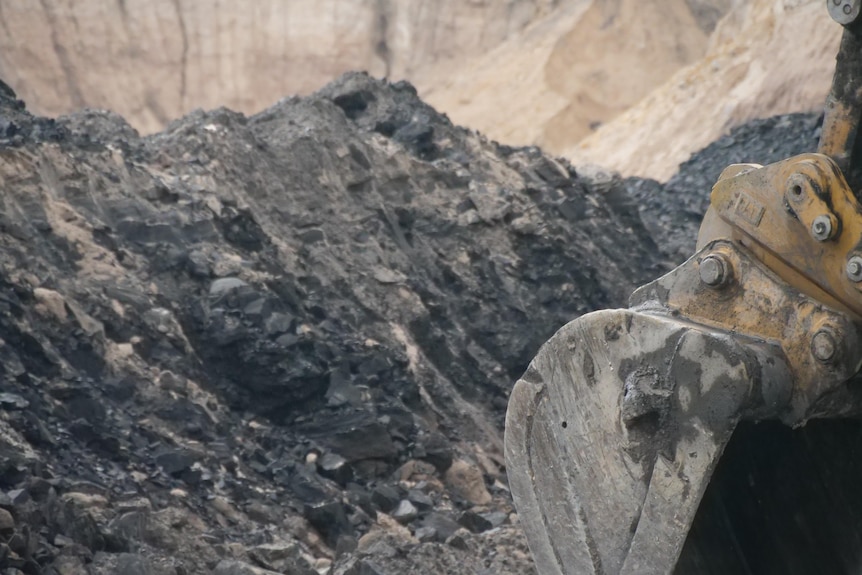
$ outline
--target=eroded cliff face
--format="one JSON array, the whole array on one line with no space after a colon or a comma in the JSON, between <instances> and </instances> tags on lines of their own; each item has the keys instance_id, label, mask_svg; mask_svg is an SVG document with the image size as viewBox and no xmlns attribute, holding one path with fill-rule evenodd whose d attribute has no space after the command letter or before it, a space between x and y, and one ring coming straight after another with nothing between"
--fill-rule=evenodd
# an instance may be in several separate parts
<instances>
[{"instance_id":1,"label":"eroded cliff face","mask_svg":"<svg viewBox=\"0 0 862 575\"><path fill-rule=\"evenodd\" d=\"M597 127L630 107L682 67L701 58L706 51L712 29L730 3L726 1L690 2L683 0L607 0L603 1L574 3L563 6L516 37L510 38L489 54L483 54L467 62L454 74L435 74L433 70L425 77L417 79L418 86L429 102L450 114L457 122L484 130L492 137L504 142L539 145L557 153L589 134Z\"/></svg>"},{"instance_id":2,"label":"eroded cliff face","mask_svg":"<svg viewBox=\"0 0 862 575\"><path fill-rule=\"evenodd\" d=\"M586 138L558 151L579 163L598 163L626 174L665 180L695 151L721 136L731 128L752 119L793 112L820 110L829 90L842 28L830 19L823 3L817 0L755 0L737 5L720 23L703 58L682 69L637 104ZM740 161L762 161L752 157Z\"/></svg>"},{"instance_id":3,"label":"eroded cliff face","mask_svg":"<svg viewBox=\"0 0 862 575\"><path fill-rule=\"evenodd\" d=\"M367 70L372 76L410 79L424 99L456 121L509 145L536 145L579 162L597 163L629 174L665 179L694 151L746 120L775 114L819 109L828 89L841 28L831 21L820 0L508 0L504 2L441 0L261 0L247 6L218 0L118 0L112 3L93 0L0 0L0 74L39 114L58 115L87 106L118 111L141 133L155 132L191 109L224 107L255 113L288 95L310 93L346 70Z\"/></svg>"},{"instance_id":4,"label":"eroded cliff face","mask_svg":"<svg viewBox=\"0 0 862 575\"><path fill-rule=\"evenodd\" d=\"M120 0L116 2L45 0L32 4L14 0L0 0L0 75L39 113L57 115L85 107L108 108L123 114L137 130L150 134L191 109L225 106L252 114L291 94L308 94L347 70L366 70L374 76L409 79L431 103L460 122L510 144L540 144L554 152L568 147L639 100L677 70L704 55L712 29L734 0L509 0L505 2L440 0L325 0L318 2L263 0L248 6L214 0Z\"/></svg>"},{"instance_id":5,"label":"eroded cliff face","mask_svg":"<svg viewBox=\"0 0 862 575\"><path fill-rule=\"evenodd\" d=\"M125 116L139 131L153 132L192 109L225 106L247 112L257 112L285 96L313 91L347 70L367 70L374 76L412 77L426 65L455 66L462 59L490 49L554 8L560 0L509 0L505 2L446 0L320 0L316 2L264 0L246 4L212 0L118 0L114 2L59 0L22 1L0 0L0 75L38 112L55 116L84 107L109 108Z\"/></svg>"}]
</instances>

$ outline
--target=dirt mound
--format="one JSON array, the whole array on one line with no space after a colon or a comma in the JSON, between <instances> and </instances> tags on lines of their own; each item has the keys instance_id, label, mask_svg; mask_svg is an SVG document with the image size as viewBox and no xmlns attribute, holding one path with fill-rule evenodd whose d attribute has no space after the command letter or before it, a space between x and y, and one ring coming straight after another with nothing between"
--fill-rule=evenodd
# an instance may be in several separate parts
<instances>
[{"instance_id":1,"label":"dirt mound","mask_svg":"<svg viewBox=\"0 0 862 575\"><path fill-rule=\"evenodd\" d=\"M350 575L530 573L532 566L509 495L501 452L502 418L511 384L544 340L566 321L591 309L622 305L632 288L655 277L690 254L710 186L718 172L729 162L767 162L814 147L818 117L796 115L750 124L695 155L667 185L574 167L531 148L505 148L456 125L419 100L413 87L350 74L308 98L290 98L251 118L224 109L193 114L143 139L120 116L92 111L54 120L31 116L5 85L0 84L0 425L0 569L65 575L282 573Z\"/></svg>"},{"instance_id":2,"label":"dirt mound","mask_svg":"<svg viewBox=\"0 0 862 575\"><path fill-rule=\"evenodd\" d=\"M671 263L652 240L622 182L601 173L588 177L532 148L507 149L453 124L420 101L409 83L388 84L352 73L309 98L291 98L251 118L224 109L191 114L157 135L141 139L119 116L91 111L54 120L32 117L7 89L0 90L0 366L0 566L30 573L248 573L253 568L302 573L429 573L446 564L452 573L525 573L530 563L508 493L501 451L502 419L511 385L543 341L572 316L600 307L621 305L633 287L665 271Z\"/></svg>"},{"instance_id":3,"label":"dirt mound","mask_svg":"<svg viewBox=\"0 0 862 575\"><path fill-rule=\"evenodd\" d=\"M53 116L88 107L114 110L142 133L153 133L192 109L224 106L253 114L288 94L307 94L347 70L368 70L373 76L410 79L424 99L460 123L510 145L536 145L581 164L594 163L632 175L666 180L689 155L748 119L819 108L827 91L840 30L817 0L523 0L481 3L377 0L362 2L331 0L316 3L260 1L253 11L232 3L168 1L108 3L86 0L72 4L46 0L34 9L15 2L0 4L0 74L38 113Z\"/></svg>"}]
</instances>

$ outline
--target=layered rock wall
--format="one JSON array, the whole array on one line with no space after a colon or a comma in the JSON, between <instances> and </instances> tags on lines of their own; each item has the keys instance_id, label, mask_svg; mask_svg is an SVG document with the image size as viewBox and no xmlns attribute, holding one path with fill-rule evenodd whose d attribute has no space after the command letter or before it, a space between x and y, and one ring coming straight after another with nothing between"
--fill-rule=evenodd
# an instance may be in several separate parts
<instances>
[{"instance_id":1,"label":"layered rock wall","mask_svg":"<svg viewBox=\"0 0 862 575\"><path fill-rule=\"evenodd\" d=\"M830 86L842 28L829 17L823 2L812 0L755 0L737 5L720 23L704 58L680 70L667 81L631 108L581 141L564 147L560 152L579 163L596 163L632 175L667 180L692 153L725 134L733 127L752 119L785 113L821 110Z\"/></svg>"},{"instance_id":2,"label":"layered rock wall","mask_svg":"<svg viewBox=\"0 0 862 575\"><path fill-rule=\"evenodd\" d=\"M435 63L451 68L463 59L490 49L554 8L559 0L516 0L504 2L465 2L454 0L324 0L316 2L263 0L246 4L213 0L120 0L116 2L61 0L22 1L2 0L0 6L0 75L39 113L56 115L84 107L109 108L125 116L139 130L152 133L192 109L226 106L247 112L257 112L285 96L311 92L347 70L366 70L376 76L413 77L424 67Z\"/></svg>"},{"instance_id":3,"label":"layered rock wall","mask_svg":"<svg viewBox=\"0 0 862 575\"><path fill-rule=\"evenodd\" d=\"M469 2L417 0L326 0L319 2L261 0L248 6L216 0L38 1L0 0L0 74L37 112L54 116L86 106L116 110L142 133L152 133L191 109L224 106L254 114L285 96L310 93L346 70L366 70L376 77L408 78L427 101L460 123L511 145L537 144L554 153L638 175L666 179L687 156L741 122L775 113L818 109L828 88L840 27L829 19L822 2L814 0L512 0L505 2Z\"/></svg>"}]
</instances>

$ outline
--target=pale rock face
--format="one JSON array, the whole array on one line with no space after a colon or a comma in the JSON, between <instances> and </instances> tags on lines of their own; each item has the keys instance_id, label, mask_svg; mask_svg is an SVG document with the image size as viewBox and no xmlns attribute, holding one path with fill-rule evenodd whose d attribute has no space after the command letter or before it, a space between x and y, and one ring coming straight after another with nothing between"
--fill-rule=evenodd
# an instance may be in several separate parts
<instances>
[{"instance_id":1,"label":"pale rock face","mask_svg":"<svg viewBox=\"0 0 862 575\"><path fill-rule=\"evenodd\" d=\"M39 2L0 0L0 75L37 114L58 115L83 107L109 108L125 116L139 131L152 132L192 109L225 106L248 113L259 111L285 96L310 93L347 70L367 70L374 76L411 77L430 63L452 68L453 62L486 51L517 32L557 4L559 0L511 0L504 2L445 0L262 0L247 3L215 0L43 0Z\"/></svg>"},{"instance_id":2,"label":"pale rock face","mask_svg":"<svg viewBox=\"0 0 862 575\"><path fill-rule=\"evenodd\" d=\"M116 110L142 132L153 132L191 109L225 106L251 114L286 96L312 92L339 74L356 68L395 79L408 78L437 108L499 140L517 144L538 144L560 151L628 107L678 69L704 54L709 33L731 0L509 0L505 2L446 0L263 0L248 4L208 0L117 0L46 0L33 4L12 0L0 0L0 74L38 114L57 115L86 106Z\"/></svg>"},{"instance_id":3,"label":"pale rock face","mask_svg":"<svg viewBox=\"0 0 862 575\"><path fill-rule=\"evenodd\" d=\"M155 132L192 109L224 106L246 113L255 113L289 95L310 93L347 70L365 70L375 76L411 80L425 100L458 122L509 145L536 145L580 163L600 164L627 174L666 179L688 155L744 120L780 113L818 109L828 88L841 28L830 20L821 0L308 0L260 0L244 3L215 0L45 0L31 2L0 0L0 75L36 113L55 116L84 107L109 108L121 114L142 133Z\"/></svg>"},{"instance_id":4,"label":"pale rock face","mask_svg":"<svg viewBox=\"0 0 862 575\"><path fill-rule=\"evenodd\" d=\"M691 154L747 120L780 114L821 109L829 90L842 28L830 19L824 3L818 0L753 0L740 3L718 24L705 57L679 71L645 98L588 137L558 150L577 163L586 162L597 163L625 174L665 180L675 173L680 162L687 160ZM746 158L751 162L760 162L759 158Z\"/></svg>"},{"instance_id":5,"label":"pale rock face","mask_svg":"<svg viewBox=\"0 0 862 575\"><path fill-rule=\"evenodd\" d=\"M625 110L684 66L703 57L717 18L727 10L728 0L708 0L697 2L682 0L605 0L588 2L568 2L515 37L508 39L494 50L465 62L461 69L447 75L432 70L417 82L420 92L434 106L447 112L456 122L480 129L493 138L512 144L536 144L556 153L577 142L598 126Z\"/></svg>"}]
</instances>

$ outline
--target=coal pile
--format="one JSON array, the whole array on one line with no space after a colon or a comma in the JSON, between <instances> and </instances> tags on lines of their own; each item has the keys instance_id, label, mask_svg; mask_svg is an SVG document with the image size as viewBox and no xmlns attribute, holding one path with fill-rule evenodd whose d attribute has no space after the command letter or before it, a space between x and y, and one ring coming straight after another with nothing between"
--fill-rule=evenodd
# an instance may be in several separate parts
<instances>
[{"instance_id":1,"label":"coal pile","mask_svg":"<svg viewBox=\"0 0 862 575\"><path fill-rule=\"evenodd\" d=\"M578 170L533 148L505 148L456 125L421 102L411 86L349 74L308 98L290 98L251 118L226 110L193 113L157 135L141 138L115 114L91 111L54 120L32 117L8 89L0 90L0 527L0 570L30 574L266 574L393 575L397 573L510 574L531 572L529 554L508 493L501 447L503 418L509 390L543 341L568 320L593 309L623 305L631 290L678 264L682 247L666 248L669 234L694 242L691 224L709 191L700 181L683 175L667 186ZM793 117L786 120L808 138L812 120ZM714 166L710 150L692 163L690 173L703 173L698 161ZM750 143L741 136L722 151ZM764 124L763 141L779 126Z\"/></svg>"},{"instance_id":2,"label":"coal pile","mask_svg":"<svg viewBox=\"0 0 862 575\"><path fill-rule=\"evenodd\" d=\"M724 168L732 164L747 163L766 165L800 154L816 151L822 122L822 114L790 114L765 119L755 120L736 128L694 155L680 166L678 173L665 183L647 179L631 178L626 180L628 189L640 207L643 220L658 244L676 261L683 261L694 252L694 243L703 215L708 207L710 190Z\"/></svg>"}]
</instances>

